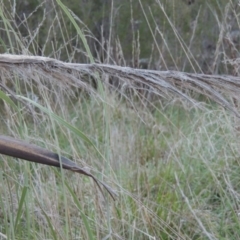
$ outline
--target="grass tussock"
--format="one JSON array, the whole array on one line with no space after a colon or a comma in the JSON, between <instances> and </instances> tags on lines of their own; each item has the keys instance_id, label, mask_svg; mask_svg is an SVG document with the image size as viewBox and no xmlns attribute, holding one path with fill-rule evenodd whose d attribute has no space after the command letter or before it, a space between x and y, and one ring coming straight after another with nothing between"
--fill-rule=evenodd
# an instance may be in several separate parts
<instances>
[{"instance_id":1,"label":"grass tussock","mask_svg":"<svg viewBox=\"0 0 240 240\"><path fill-rule=\"evenodd\" d=\"M126 67L120 42L114 38L113 32L101 47L106 59L94 59L87 43L89 35L77 25L81 21L59 0L57 8L53 3L50 9L55 16L50 22L46 11L35 32L24 38L14 25L14 5L11 13L0 11L3 27L11 46L5 46L12 54L0 54L1 89L0 94L0 130L1 134L24 140L52 152L73 160L75 164L109 186L118 194L116 201L112 200L105 189L103 195L92 178L62 170L1 155L0 162L0 239L176 239L240 239L239 214L239 181L240 169L239 132L240 128L238 98L239 93L238 58L232 59L222 44L226 22L222 25L222 30L214 56L213 69L224 65L225 69L233 69L235 74L215 75L178 71L164 71ZM180 44L185 55L175 62L176 69L182 69L178 61L187 66L187 62L195 66L199 64L191 52L198 49L194 40L201 13L199 9L188 49L173 24L178 22L167 17L166 6L158 2L155 8L160 7L175 37L172 41ZM49 56L55 57L31 56L30 52L37 53L35 47L46 18L50 24L46 39L50 39L58 31L64 42L59 47L55 41ZM140 61L140 47L138 35L134 31L133 51L135 60ZM170 42L163 36L166 51L157 50L166 55L166 67L168 58L175 59L170 53ZM79 51L92 63L78 63L74 57ZM125 64L116 65L111 52L117 45L119 61ZM152 35L155 48L160 30L156 28ZM69 31L68 25L73 26L77 33L73 38ZM62 52L68 56L69 61L60 61ZM225 61L218 60L222 50L225 54ZM28 18L20 25L27 28ZM83 43L81 51L78 45L80 38ZM61 14L66 14L68 21L64 21ZM230 7L231 0L225 10L226 15ZM43 48L50 48L48 40ZM46 1L34 11L42 8ZM25 52L16 56L14 52ZM212 13L217 18L218 11ZM113 6L110 15L114 16ZM189 5L185 4L184 12ZM114 39L116 45L112 45Z\"/></svg>"},{"instance_id":2,"label":"grass tussock","mask_svg":"<svg viewBox=\"0 0 240 240\"><path fill-rule=\"evenodd\" d=\"M9 116L8 122L3 117L2 133L20 137L43 147L74 159L79 164L88 167L98 179L102 179L119 194L116 203L105 199L90 181L83 177L53 170L38 165L20 162L2 157L2 194L5 195L1 202L2 223L8 235L16 234L20 236L37 237L31 232L32 226L39 237L72 238L79 236L102 238L110 233L113 238L132 238L145 239L160 236L164 239L174 238L184 239L205 238L216 239L226 234L233 235L232 231L238 226L237 199L239 157L238 144L238 118L212 102L205 104L210 93L210 89L214 91L210 98L236 112L237 108L231 101L237 90L237 77L200 75L177 72L163 72L97 64L71 64L48 58L8 55L1 55L0 66L3 82L3 91L12 98L17 111L8 104L2 105L3 116ZM119 86L110 86L106 80L113 76L119 79ZM91 82L87 82L86 74L90 75L97 83L98 89L92 87ZM18 89L13 83L14 78L20 84ZM152 103L145 93L152 95ZM204 101L201 105L201 95ZM187 109L191 105L195 107Z\"/></svg>"}]
</instances>

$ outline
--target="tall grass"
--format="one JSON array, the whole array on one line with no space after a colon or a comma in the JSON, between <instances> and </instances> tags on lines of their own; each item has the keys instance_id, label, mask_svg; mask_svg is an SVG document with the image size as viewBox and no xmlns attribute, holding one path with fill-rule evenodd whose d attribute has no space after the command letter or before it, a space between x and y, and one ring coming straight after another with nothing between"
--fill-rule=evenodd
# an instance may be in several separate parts
<instances>
[{"instance_id":1,"label":"tall grass","mask_svg":"<svg viewBox=\"0 0 240 240\"><path fill-rule=\"evenodd\" d=\"M240 169L238 101L239 77L197 74L168 71L164 72L101 64L84 64L63 62L57 59L28 56L30 51L23 40L19 45L22 36L11 27L11 17L2 11L5 29L12 41L12 49L19 47L16 52L24 51L25 55L0 55L1 87L1 133L25 140L72 159L79 165L89 169L96 178L105 182L118 193L117 201L112 201L106 191L102 194L91 179L83 176L33 163L26 162L1 155L0 188L0 239L239 239L239 179ZM84 33L75 24L80 21L61 2L57 1L68 16L69 20L76 28L76 39L81 38L85 41ZM196 62L191 53L191 48L187 46L178 34L175 40L180 42L187 58L196 67ZM62 46L58 49L54 49L56 58L62 49L72 55L67 46L70 39L65 38ZM56 14L55 19L60 22L63 13L54 9ZM237 69L238 60L231 61L232 68ZM91 58L87 45L84 51L87 57ZM159 1L158 7L164 14L164 8ZM119 43L119 56L121 56L121 47ZM177 31L172 24L172 31ZM107 52L111 52L110 44Z\"/></svg>"}]
</instances>

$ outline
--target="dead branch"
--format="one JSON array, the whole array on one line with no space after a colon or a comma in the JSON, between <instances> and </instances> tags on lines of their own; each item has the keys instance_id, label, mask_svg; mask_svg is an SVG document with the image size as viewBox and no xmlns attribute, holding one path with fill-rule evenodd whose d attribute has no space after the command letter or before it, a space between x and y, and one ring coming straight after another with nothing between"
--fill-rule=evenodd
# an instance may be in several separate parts
<instances>
[{"instance_id":1,"label":"dead branch","mask_svg":"<svg viewBox=\"0 0 240 240\"><path fill-rule=\"evenodd\" d=\"M104 183L95 178L90 172L83 168L80 168L77 164L70 160L65 157L59 155L48 150L32 144L30 144L22 140L18 140L14 138L4 135L0 135L0 154L3 154L9 156L18 158L32 162L38 163L46 165L65 169L85 175L92 178L99 188L102 193L103 193L100 185L101 183L111 196L114 200L114 191L108 186Z\"/></svg>"},{"instance_id":2,"label":"dead branch","mask_svg":"<svg viewBox=\"0 0 240 240\"><path fill-rule=\"evenodd\" d=\"M87 75L93 78L98 78L103 81L104 81L103 75L116 78L117 77L122 83L131 87L138 86L142 84L155 93L164 94L167 96L174 95L188 100L193 104L198 103L190 96L189 92L194 92L202 94L224 107L232 111L239 117L240 115L232 103L232 99L238 99L240 90L240 78L236 76L218 75L210 75L172 71L160 71L137 69L112 65L96 64L90 64L68 63L46 57L20 55L0 54L0 70L2 78L7 73L12 73L33 79L36 76L42 76L47 79L52 78L65 84L79 88L84 88L90 91L93 91L86 82L82 81L83 77Z\"/></svg>"}]
</instances>

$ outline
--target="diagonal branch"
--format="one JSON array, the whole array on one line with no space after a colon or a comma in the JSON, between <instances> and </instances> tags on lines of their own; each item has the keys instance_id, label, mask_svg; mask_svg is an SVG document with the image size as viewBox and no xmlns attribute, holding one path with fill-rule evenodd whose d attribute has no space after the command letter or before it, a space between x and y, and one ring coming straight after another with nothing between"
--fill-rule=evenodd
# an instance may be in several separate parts
<instances>
[{"instance_id":1,"label":"diagonal branch","mask_svg":"<svg viewBox=\"0 0 240 240\"><path fill-rule=\"evenodd\" d=\"M114 196L115 194L113 190L108 186L104 183L95 178L91 173L84 169L79 167L77 164L63 156L59 157L59 155L48 150L26 142L21 140L16 139L5 135L0 135L0 154L8 155L9 156L18 158L32 162L38 163L50 166L58 167L82 174L92 178L99 188L103 195L102 189L99 184L103 185L110 195L115 200Z\"/></svg>"}]
</instances>

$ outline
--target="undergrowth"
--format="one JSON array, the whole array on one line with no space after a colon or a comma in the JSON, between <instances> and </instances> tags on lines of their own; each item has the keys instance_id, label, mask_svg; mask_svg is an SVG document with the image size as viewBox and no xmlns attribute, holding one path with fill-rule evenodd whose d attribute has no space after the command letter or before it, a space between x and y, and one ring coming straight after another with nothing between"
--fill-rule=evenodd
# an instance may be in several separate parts
<instances>
[{"instance_id":1,"label":"undergrowth","mask_svg":"<svg viewBox=\"0 0 240 240\"><path fill-rule=\"evenodd\" d=\"M144 239L240 239L239 200L240 153L239 148L239 119L222 107L204 98L205 109L192 107L178 96L170 100L157 96L151 101L136 91L137 97L122 94L109 88L109 76L95 75L97 88L95 92L76 89L57 82L51 70L46 77L48 84L41 80L42 76L32 75L32 78L40 80L38 86L27 74L24 78L24 69L21 76L13 75L4 78L8 87L18 95L26 96L44 107L45 112L29 101L13 99L17 106L17 111L5 101L1 101L1 134L14 136L61 154L74 160L81 166L89 168L99 180L103 180L118 193L115 202L106 193L102 195L92 180L87 177L33 163L26 162L1 155L0 168L0 239ZM52 112L83 133L90 141L86 141L59 120L51 115ZM11 19L4 18L7 33L14 31L8 27ZM77 37L86 40L81 29L76 27ZM94 62L86 44L84 53ZM67 8L58 1L64 12L70 14ZM69 17L69 21L74 25L77 17ZM67 40L64 40L62 48L67 45ZM12 50L19 45L12 43ZM197 101L202 101L201 96L197 95ZM195 63L188 52L189 59ZM71 51L66 47L64 51ZM20 33L14 32L15 36ZM28 54L29 49L25 49Z\"/></svg>"}]
</instances>

